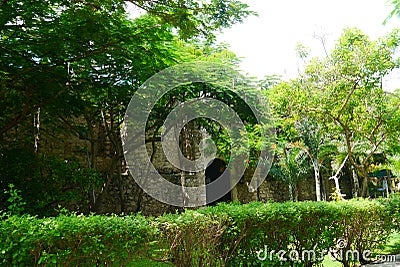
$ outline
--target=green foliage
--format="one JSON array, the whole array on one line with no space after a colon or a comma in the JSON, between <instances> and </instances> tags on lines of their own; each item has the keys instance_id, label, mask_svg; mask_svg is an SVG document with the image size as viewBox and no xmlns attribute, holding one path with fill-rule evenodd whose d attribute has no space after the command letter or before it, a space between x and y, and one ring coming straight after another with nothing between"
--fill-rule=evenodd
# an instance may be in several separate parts
<instances>
[{"instance_id":1,"label":"green foliage","mask_svg":"<svg viewBox=\"0 0 400 267\"><path fill-rule=\"evenodd\" d=\"M24 211L24 206L27 204L23 200L20 194L21 194L21 190L16 189L14 185L13 184L9 184L9 188L8 190L4 190L4 193L9 195L7 201L9 204L7 208L7 210L8 214L15 215L22 215Z\"/></svg>"},{"instance_id":2,"label":"green foliage","mask_svg":"<svg viewBox=\"0 0 400 267\"><path fill-rule=\"evenodd\" d=\"M332 188L332 194L331 192L330 197L329 199L333 201L341 201L343 200L343 196L338 194L337 190L335 189L337 188Z\"/></svg>"},{"instance_id":3,"label":"green foliage","mask_svg":"<svg viewBox=\"0 0 400 267\"><path fill-rule=\"evenodd\" d=\"M181 214L175 214L165 215L155 220L154 225L160 230L159 245L163 252L163 258L170 261L176 266L222 266L224 258L219 249L222 240L222 236L226 231L230 224L226 215L222 214L206 214L196 211L189 210Z\"/></svg>"},{"instance_id":4,"label":"green foliage","mask_svg":"<svg viewBox=\"0 0 400 267\"><path fill-rule=\"evenodd\" d=\"M398 0L389 0L386 2L390 3L393 9L385 20L384 23L385 24L394 16L400 17L400 1Z\"/></svg>"},{"instance_id":5,"label":"green foliage","mask_svg":"<svg viewBox=\"0 0 400 267\"><path fill-rule=\"evenodd\" d=\"M253 101L257 104L262 102L258 96L262 91L254 86L254 80L244 76L237 70L237 58L223 46L198 46L186 46L186 49L192 52L193 56L187 56L191 60L198 60L217 63L232 68L228 75L232 75L232 80L223 79L217 80L212 83L189 83L175 88L161 97L151 111L147 125L147 131L157 135L161 134L161 127L169 113L180 103L201 98L213 98L223 102L228 106L233 109L243 122L246 128L246 132L240 132L241 136L233 139L232 134L219 123L213 120L205 118L198 118L194 120L198 129L206 130L215 144L218 150L218 156L226 160L234 158L231 153L233 150L238 158L250 149L250 154L249 165L253 167L256 165L260 151L269 145L269 140L263 140L262 134L272 129L267 125L259 125L249 105L245 103L245 99L249 102ZM223 72L222 77L227 74Z\"/></svg>"},{"instance_id":6,"label":"green foliage","mask_svg":"<svg viewBox=\"0 0 400 267\"><path fill-rule=\"evenodd\" d=\"M9 150L19 149L14 146L23 140L29 159L25 162L22 148L14 158L7 152L7 161L11 162L11 169L3 160L0 169L0 190L12 182L20 189L27 204L26 211L31 214L52 215L53 209L60 205L87 213L94 205L100 190L95 190L99 182L107 187L121 177L113 174L120 172L123 155L120 134L126 108L132 95L145 80L161 70L180 62L194 60L205 60L230 64L239 62L236 56L228 50L226 45L214 46L215 33L240 21L252 14L247 5L236 0L188 1L149 1L135 0L75 1L53 0L39 2L10 0L1 2L0 7L0 105L5 108L0 110L0 147ZM61 152L49 144L48 136L59 138L66 129L71 136L85 138L91 151L73 151L74 156L81 160L80 165L63 154L57 154L55 160L49 154ZM38 156L32 155L33 138L31 119L40 107L40 128L33 128L38 135L40 129ZM158 133L161 116L157 112L165 113L165 102L161 101L154 110L155 116L148 120L154 131ZM233 104L247 112L249 108L236 102L229 91L218 88L215 94L221 98L233 100ZM180 101L181 92L191 88L187 86L171 95L174 101ZM98 154L103 153L102 158L111 157L111 161L106 160L97 165ZM107 144L107 151L100 151L98 144ZM118 182L121 200L123 204L122 183ZM109 177L99 175L93 168L98 168ZM141 14L128 14L126 10L134 10ZM187 93L188 99L195 97L193 91ZM0 204L1 209L6 199L2 196ZM88 159L88 164L82 162L83 157ZM89 195L89 190L93 190L93 197Z\"/></svg>"},{"instance_id":7,"label":"green foliage","mask_svg":"<svg viewBox=\"0 0 400 267\"><path fill-rule=\"evenodd\" d=\"M227 260L227 266L275 266L279 263L289 267L293 262L280 262L275 255L271 261L269 255L265 261L257 260L257 252L266 248L269 252L283 250L287 251L296 250L302 255L302 251L315 250L316 258L310 261L316 263L321 261L320 257L324 250L334 249L338 238L344 238L349 246L345 249L358 249L361 253L366 249L373 249L384 242L391 225L384 206L376 202L366 201L348 201L336 203L299 202L295 203L251 203L243 206L239 205L222 205L217 207L218 212L226 213L233 223L223 236L222 249L230 251L230 256ZM307 260L297 262L298 266L308 265Z\"/></svg>"},{"instance_id":8,"label":"green foliage","mask_svg":"<svg viewBox=\"0 0 400 267\"><path fill-rule=\"evenodd\" d=\"M194 0L184 1L156 1L152 0L148 1L138 0L130 0L127 2L130 2L154 16L160 17L163 23L168 24L179 30L178 31L180 37L186 39L196 37L200 37L209 39L213 39L215 32L223 28L229 27L238 22L242 22L245 17L256 13L248 10L248 5L236 0L223 1L219 0L203 1Z\"/></svg>"},{"instance_id":9,"label":"green foliage","mask_svg":"<svg viewBox=\"0 0 400 267\"><path fill-rule=\"evenodd\" d=\"M367 184L367 169L373 154L381 152L388 143L397 143L396 139L400 130L398 120L399 104L399 98L392 94L387 94L382 86L382 78L397 67L399 63L394 51L399 44L400 36L398 30L394 30L387 36L376 40L372 40L358 29L345 29L334 48L326 58L314 58L307 64L304 74L288 83L284 83L271 90L269 96L279 118L281 138L291 141L294 137L292 128L294 123L305 117L317 126L312 129L305 129L306 135L299 133L304 140L305 145L310 148L310 155L317 154L321 136L343 144L350 164L358 173L363 178L361 192L364 197L368 195ZM313 162L318 163L319 159L314 156ZM317 138L311 138L313 134L318 134Z\"/></svg>"},{"instance_id":10,"label":"green foliage","mask_svg":"<svg viewBox=\"0 0 400 267\"><path fill-rule=\"evenodd\" d=\"M176 61L174 45L174 39L179 38L171 32L176 30L181 38L185 39L197 37L212 40L216 31L242 21L246 17L254 13L248 10L248 6L236 0L225 1L213 0L206 3L202 1L144 1L140 0L74 1L55 0L38 2L9 0L1 3L0 30L0 49L2 56L0 60L0 92L2 109L0 113L0 135L4 134L14 127L24 122L39 107L51 112L51 116L75 114L81 101L94 90L91 82L96 81L95 91L106 88L96 77L104 77L105 84L118 85L123 81L132 81L136 84ZM144 16L129 20L125 7L126 2L130 2L146 12ZM114 90L111 95L121 100L129 91L126 87L119 96L120 90ZM114 73L104 76L104 71ZM95 96L101 98L100 91Z\"/></svg>"},{"instance_id":11,"label":"green foliage","mask_svg":"<svg viewBox=\"0 0 400 267\"><path fill-rule=\"evenodd\" d=\"M277 162L272 168L270 172L272 176L282 180L289 186L289 196L291 201L297 201L298 190L297 188L300 180L306 176L310 168L310 164L308 160L307 156L304 151L297 147L291 147L287 144L279 144L277 148Z\"/></svg>"},{"instance_id":12,"label":"green foliage","mask_svg":"<svg viewBox=\"0 0 400 267\"><path fill-rule=\"evenodd\" d=\"M393 228L398 231L400 230L400 193L394 193L396 194L391 194L390 193L389 198L380 198L379 201L384 205L385 205L389 216L392 218Z\"/></svg>"},{"instance_id":13,"label":"green foliage","mask_svg":"<svg viewBox=\"0 0 400 267\"><path fill-rule=\"evenodd\" d=\"M1 181L0 182L0 191L7 190L8 184L13 184L14 187L8 191L10 195L1 195L0 209L7 209L6 203L12 199L14 207L11 212L19 212L21 202L17 199L22 198L25 203L23 206L25 212L33 215L46 216L55 214L54 209L59 205L75 211L86 212L90 211L91 190L98 187L103 179L102 175L93 169L82 168L79 162L72 160L64 160L54 157L41 157L30 153L24 148L19 149L3 150L0 156L1 161L0 170ZM9 198L12 193L12 198Z\"/></svg>"},{"instance_id":14,"label":"green foliage","mask_svg":"<svg viewBox=\"0 0 400 267\"><path fill-rule=\"evenodd\" d=\"M389 156L388 160L389 162L388 166L397 177L399 177L400 175L400 155L395 155L393 156Z\"/></svg>"},{"instance_id":15,"label":"green foliage","mask_svg":"<svg viewBox=\"0 0 400 267\"><path fill-rule=\"evenodd\" d=\"M304 63L306 59L309 56L311 51L310 48L301 43L297 43L295 49L297 57L303 61Z\"/></svg>"},{"instance_id":16,"label":"green foliage","mask_svg":"<svg viewBox=\"0 0 400 267\"><path fill-rule=\"evenodd\" d=\"M361 255L366 250L374 251L384 243L391 229L398 228L400 220L400 197L396 197L379 201L357 200L334 202L309 202L263 203L255 202L243 205L237 203L220 205L194 211L190 210L180 214L167 214L157 218L145 218L141 215L119 216L86 216L73 214L41 219L25 215L20 217L2 214L0 218L0 263L4 266L51 266L104 265L119 266L132 262L162 262L171 263L176 266L278 266L308 266L322 262L322 255L330 249L337 249L337 240L346 240L344 250L358 250ZM301 255L311 250L315 251L315 257L291 261L288 254L283 255L288 261L279 261L277 254L261 259L265 249L267 252L284 250L288 253L295 250Z\"/></svg>"},{"instance_id":17,"label":"green foliage","mask_svg":"<svg viewBox=\"0 0 400 267\"><path fill-rule=\"evenodd\" d=\"M337 207L338 213L336 216L335 228L339 230L336 235L336 238L340 238L347 241L344 243L348 245L342 248L344 252L349 251L358 251L361 256L367 249L372 252L382 247L386 242L393 227L392 217L387 214L387 207L378 202L366 200L353 200L351 201L342 201ZM339 257L336 258L342 262L351 262L352 260ZM368 263L360 256L360 262L364 264Z\"/></svg>"},{"instance_id":18,"label":"green foliage","mask_svg":"<svg viewBox=\"0 0 400 267\"><path fill-rule=\"evenodd\" d=\"M295 122L295 127L298 133L301 140L304 144L305 148L309 153L312 157L318 159L321 144L322 144L323 140L322 133L321 129L316 122L308 119L304 118L300 120Z\"/></svg>"},{"instance_id":19,"label":"green foliage","mask_svg":"<svg viewBox=\"0 0 400 267\"><path fill-rule=\"evenodd\" d=\"M139 259L145 255L147 249L152 245L148 242L154 239L155 230L142 215L121 217L113 216L81 216L73 215L67 216L61 215L54 218L39 219L31 216L9 216L0 221L1 228L0 235L1 244L0 255L0 263L4 266L82 266L106 265L121 266L135 258Z\"/></svg>"}]
</instances>

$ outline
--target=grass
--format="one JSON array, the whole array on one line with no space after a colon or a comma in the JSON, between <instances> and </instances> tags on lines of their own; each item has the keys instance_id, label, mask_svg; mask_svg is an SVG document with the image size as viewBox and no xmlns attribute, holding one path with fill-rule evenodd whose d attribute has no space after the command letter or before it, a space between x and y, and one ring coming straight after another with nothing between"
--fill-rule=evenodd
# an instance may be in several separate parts
<instances>
[{"instance_id":1,"label":"grass","mask_svg":"<svg viewBox=\"0 0 400 267\"><path fill-rule=\"evenodd\" d=\"M326 256L323 262L322 261L322 266L327 267L342 267L342 264L340 262L332 260L329 256Z\"/></svg>"},{"instance_id":2,"label":"grass","mask_svg":"<svg viewBox=\"0 0 400 267\"><path fill-rule=\"evenodd\" d=\"M382 250L383 251L379 251L379 253L384 254L400 254L400 232L396 232L398 231L394 232L389 236L389 238L388 242L385 246Z\"/></svg>"}]
</instances>

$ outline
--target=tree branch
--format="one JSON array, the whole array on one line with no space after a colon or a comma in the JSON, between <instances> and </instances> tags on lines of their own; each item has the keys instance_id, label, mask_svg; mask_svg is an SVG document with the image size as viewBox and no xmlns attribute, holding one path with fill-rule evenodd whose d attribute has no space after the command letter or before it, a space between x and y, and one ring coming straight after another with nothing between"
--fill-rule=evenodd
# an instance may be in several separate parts
<instances>
[{"instance_id":1,"label":"tree branch","mask_svg":"<svg viewBox=\"0 0 400 267\"><path fill-rule=\"evenodd\" d=\"M356 81L354 85L353 86L352 90L350 92L347 96L344 103L343 104L337 116L338 119L340 119L341 115L342 115L344 110L348 103L351 97L357 88L359 81L360 80Z\"/></svg>"}]
</instances>

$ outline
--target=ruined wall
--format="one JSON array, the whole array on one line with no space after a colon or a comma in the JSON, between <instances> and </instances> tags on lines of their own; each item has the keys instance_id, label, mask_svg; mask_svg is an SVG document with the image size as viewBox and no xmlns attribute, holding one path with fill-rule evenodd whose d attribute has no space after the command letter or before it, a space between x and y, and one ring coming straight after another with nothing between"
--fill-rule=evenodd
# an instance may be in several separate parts
<instances>
[{"instance_id":1,"label":"ruined wall","mask_svg":"<svg viewBox=\"0 0 400 267\"><path fill-rule=\"evenodd\" d=\"M120 181L114 177L109 179L105 187L96 189L96 212L103 213L128 213L141 211L143 215L158 215L168 212L174 212L181 209L177 207L168 205L160 202L147 194L136 184L134 179L128 172L126 168L123 168L122 180ZM110 145L105 136L104 130L100 125L96 125L94 129L96 139L104 141L92 143L81 134L71 131L63 131L61 135L59 131L43 131L40 137L40 145L41 153L48 154L54 154L66 159L75 158L79 160L83 167L87 167L91 159L98 170L106 172L109 168L111 163L110 150ZM251 179L251 171L246 171L244 177L236 186L232 193L233 199L245 203L252 201L285 201L289 200L288 186L281 181L268 176L258 190L254 192L249 192L247 184ZM180 185L182 172L168 162L160 142L156 141L154 144L154 151L152 142L147 143L148 158L154 152L153 159L154 166L164 178L175 184ZM298 188L298 200L315 200L315 187L313 177L309 177L300 182ZM205 183L205 177L204 172L194 173L189 173L185 173L185 181L186 185L198 186ZM190 149L192 154L187 157L195 159L200 157L199 143L194 142ZM327 180L328 174L323 173L323 175L328 197L334 185L332 181ZM191 135L192 140L201 140L200 133L192 132ZM145 166L136 166L146 172ZM206 197L204 192L202 196L205 204ZM345 179L341 179L342 184L346 183ZM120 191L121 187L123 191L121 195Z\"/></svg>"},{"instance_id":2,"label":"ruined wall","mask_svg":"<svg viewBox=\"0 0 400 267\"><path fill-rule=\"evenodd\" d=\"M147 153L143 156L140 150L135 151L135 146L125 145L129 152L126 156L128 157L129 169L134 171L138 175L137 179L146 179L141 182L145 183L147 188L153 191L161 190L163 197L170 198L175 198L176 194L169 192L167 188L161 188L154 177L160 175L168 181L180 187L183 178L185 186L199 186L205 184L205 177L204 172L183 172L168 160L161 143L159 139L155 140L152 134L148 133L148 142L146 142ZM130 174L128 170L124 170L123 181L123 186L124 190L123 197L123 205L121 205L121 198L118 184L114 182L109 184L107 191L102 200L101 208L99 212L104 213L111 211L118 213L122 210L127 213L140 211L143 215L160 215L166 212L174 212L182 209L176 206L165 204L150 196L137 185L134 178ZM200 158L199 140L201 140L201 135L198 130L194 131L195 125L191 125L186 129L189 133L191 142L186 142L181 144L182 151L186 150L185 157L191 160ZM157 172L153 174L148 165L144 166L143 162L149 162L151 158L153 165ZM197 200L201 203L206 203L205 191L200 193Z\"/></svg>"}]
</instances>

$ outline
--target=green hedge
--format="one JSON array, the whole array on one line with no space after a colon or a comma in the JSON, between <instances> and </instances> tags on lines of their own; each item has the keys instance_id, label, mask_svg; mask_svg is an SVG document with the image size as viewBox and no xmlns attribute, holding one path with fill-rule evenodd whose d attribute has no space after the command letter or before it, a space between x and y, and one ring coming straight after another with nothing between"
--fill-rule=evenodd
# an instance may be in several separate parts
<instances>
[{"instance_id":1,"label":"green hedge","mask_svg":"<svg viewBox=\"0 0 400 267\"><path fill-rule=\"evenodd\" d=\"M2 219L0 227L0 266L89 266L104 265L108 262L120 266L138 257L150 257L145 254L149 251L150 241L155 239L155 230L143 216L127 216L123 217L111 216L69 216L61 215L54 218L39 219L29 216L13 216Z\"/></svg>"},{"instance_id":2,"label":"green hedge","mask_svg":"<svg viewBox=\"0 0 400 267\"><path fill-rule=\"evenodd\" d=\"M290 266L294 264L298 266L310 266L320 263L322 259L321 255L325 255L329 250L336 249L340 251L358 251L361 255L366 250L373 251L385 242L393 226L391 218L388 212L388 206L379 201L359 200L340 202L322 202L250 203L245 205L235 204L223 204L216 207L211 207L204 210L188 211L184 214L164 216L156 219L158 229L163 235L162 242L164 251L177 266ZM272 250L287 252L283 256L286 260L279 259L277 253L271 254ZM341 258L339 253L337 259L345 264L353 259ZM290 252L298 252L298 261L290 259L296 257L296 253L290 257ZM307 255L311 250L315 252L315 258ZM342 246L340 250L335 247L339 241ZM264 252L267 252L264 260Z\"/></svg>"},{"instance_id":3,"label":"green hedge","mask_svg":"<svg viewBox=\"0 0 400 267\"><path fill-rule=\"evenodd\" d=\"M336 246L338 241L343 241L343 251L356 250L361 253L367 250L374 250L384 243L391 229L399 227L400 209L400 197L380 201L356 200L337 202L306 202L229 204L224 204L204 209L190 210L180 214L170 214L155 218L146 218L140 215L122 216L99 216L61 215L57 217L40 219L29 216L9 216L4 214L0 222L0 266L121 266L136 260L147 260L155 262L167 262L177 266L310 266L321 263L320 256ZM271 250L291 252L296 251L301 255L309 253L312 249L316 254L316 258L292 260L289 254L284 254L285 261L279 259L277 253L270 254ZM263 256L265 250L267 253L265 259L258 259ZM349 263L343 258L344 264Z\"/></svg>"}]
</instances>

